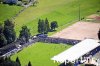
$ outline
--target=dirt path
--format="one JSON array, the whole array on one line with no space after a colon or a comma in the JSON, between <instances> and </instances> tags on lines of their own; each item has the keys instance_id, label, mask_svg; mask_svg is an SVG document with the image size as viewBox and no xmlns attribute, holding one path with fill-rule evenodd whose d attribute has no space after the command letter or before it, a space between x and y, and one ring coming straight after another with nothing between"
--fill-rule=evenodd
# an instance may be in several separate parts
<instances>
[{"instance_id":1,"label":"dirt path","mask_svg":"<svg viewBox=\"0 0 100 66\"><path fill-rule=\"evenodd\" d=\"M97 34L100 27L100 23L86 22L78 22L74 24L73 25L68 27L68 28L63 29L62 31L58 32L50 37L54 37L59 38L57 37L61 38L70 39L75 39L82 40L86 38L89 38L98 39L98 38Z\"/></svg>"}]
</instances>

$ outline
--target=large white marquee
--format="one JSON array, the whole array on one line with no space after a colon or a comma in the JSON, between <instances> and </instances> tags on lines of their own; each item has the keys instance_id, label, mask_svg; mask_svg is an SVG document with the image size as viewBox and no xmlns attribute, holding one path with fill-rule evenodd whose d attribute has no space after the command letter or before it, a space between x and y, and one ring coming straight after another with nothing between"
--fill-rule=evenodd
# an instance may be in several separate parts
<instances>
[{"instance_id":1,"label":"large white marquee","mask_svg":"<svg viewBox=\"0 0 100 66\"><path fill-rule=\"evenodd\" d=\"M99 41L98 40L90 39L86 39L84 40L70 48L61 53L57 55L50 59L61 63L63 63L67 61L73 62L74 61L78 59L87 53L99 46L100 46L100 43L98 43Z\"/></svg>"}]
</instances>

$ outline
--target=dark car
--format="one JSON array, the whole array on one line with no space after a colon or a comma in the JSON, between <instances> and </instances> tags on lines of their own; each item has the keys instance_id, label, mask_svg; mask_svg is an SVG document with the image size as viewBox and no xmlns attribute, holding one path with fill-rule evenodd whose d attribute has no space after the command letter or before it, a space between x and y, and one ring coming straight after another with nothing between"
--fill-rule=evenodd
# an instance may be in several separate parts
<instances>
[{"instance_id":1,"label":"dark car","mask_svg":"<svg viewBox=\"0 0 100 66\"><path fill-rule=\"evenodd\" d=\"M47 38L47 34L38 34L35 36L42 38Z\"/></svg>"}]
</instances>

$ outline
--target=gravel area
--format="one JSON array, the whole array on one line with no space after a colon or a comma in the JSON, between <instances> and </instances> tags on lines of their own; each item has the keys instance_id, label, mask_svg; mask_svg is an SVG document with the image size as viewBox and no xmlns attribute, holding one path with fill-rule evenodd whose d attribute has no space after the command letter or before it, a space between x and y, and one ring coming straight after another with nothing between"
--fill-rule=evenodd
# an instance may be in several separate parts
<instances>
[{"instance_id":1,"label":"gravel area","mask_svg":"<svg viewBox=\"0 0 100 66\"><path fill-rule=\"evenodd\" d=\"M60 38L71 39L84 40L84 39L89 38L98 39L97 33L98 33L100 27L100 23L86 22L81 21L79 22L78 22L66 28L59 32L58 32L51 36L52 37Z\"/></svg>"}]
</instances>

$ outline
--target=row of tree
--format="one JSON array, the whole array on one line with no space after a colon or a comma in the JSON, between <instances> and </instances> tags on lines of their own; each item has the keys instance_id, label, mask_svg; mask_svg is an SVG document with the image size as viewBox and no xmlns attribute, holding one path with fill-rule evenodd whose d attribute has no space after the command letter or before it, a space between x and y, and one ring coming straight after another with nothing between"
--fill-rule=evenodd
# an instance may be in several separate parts
<instances>
[{"instance_id":1,"label":"row of tree","mask_svg":"<svg viewBox=\"0 0 100 66\"><path fill-rule=\"evenodd\" d=\"M16 61L19 65L20 66L21 66L21 64L19 58L17 56ZM29 61L27 65L28 66L32 66L31 62Z\"/></svg>"},{"instance_id":2,"label":"row of tree","mask_svg":"<svg viewBox=\"0 0 100 66\"><path fill-rule=\"evenodd\" d=\"M13 42L15 42L17 37L16 38L16 33L14 29L15 25L13 24L15 23L8 19L5 21L4 22L3 26L1 23L0 28L0 47L7 45ZM49 26L49 22L47 18L44 20L39 19L38 24L38 32L42 34L46 34L51 31L54 31L55 29L56 27L57 29L58 25L56 21L52 21ZM22 26L22 30L21 28L20 33L18 39L22 42L26 43L29 42L29 39L31 35L30 31L27 26Z\"/></svg>"},{"instance_id":3,"label":"row of tree","mask_svg":"<svg viewBox=\"0 0 100 66\"><path fill-rule=\"evenodd\" d=\"M14 23L12 21L8 20L7 20L5 21L4 22L4 26L0 25L0 47L5 46L3 45L9 44L15 41L16 37L16 34L14 30Z\"/></svg>"},{"instance_id":4,"label":"row of tree","mask_svg":"<svg viewBox=\"0 0 100 66\"><path fill-rule=\"evenodd\" d=\"M45 34L46 34L51 31L56 30L54 29L58 27L57 21L52 21L49 26L49 22L47 18L44 20L39 19L38 22L38 33Z\"/></svg>"},{"instance_id":5,"label":"row of tree","mask_svg":"<svg viewBox=\"0 0 100 66\"><path fill-rule=\"evenodd\" d=\"M18 57L17 56L16 61L13 61L9 58L11 57L8 57L4 58L0 58L0 66L21 66L21 65L20 61ZM28 66L32 66L31 62L29 61L27 65Z\"/></svg>"},{"instance_id":6,"label":"row of tree","mask_svg":"<svg viewBox=\"0 0 100 66\"><path fill-rule=\"evenodd\" d=\"M13 42L16 41L16 37L17 39L16 34L16 33L14 29L15 24L14 26L14 24L15 23L10 20L6 20L5 22L4 20L4 25L1 24L0 27L0 47L4 46ZM30 35L30 30L26 27L28 26L22 26L22 29L20 31L19 39L25 42L28 42L31 34Z\"/></svg>"},{"instance_id":7,"label":"row of tree","mask_svg":"<svg viewBox=\"0 0 100 66\"><path fill-rule=\"evenodd\" d=\"M10 57L5 57L7 58L0 58L0 66L20 66L20 64L18 62L14 61L11 60Z\"/></svg>"}]
</instances>

